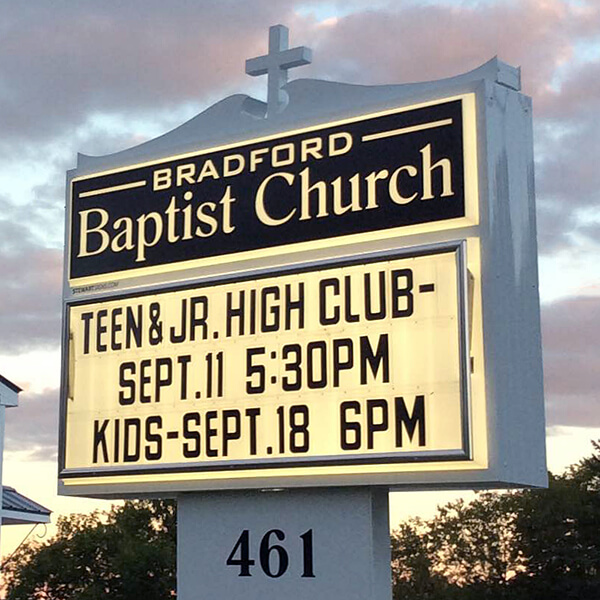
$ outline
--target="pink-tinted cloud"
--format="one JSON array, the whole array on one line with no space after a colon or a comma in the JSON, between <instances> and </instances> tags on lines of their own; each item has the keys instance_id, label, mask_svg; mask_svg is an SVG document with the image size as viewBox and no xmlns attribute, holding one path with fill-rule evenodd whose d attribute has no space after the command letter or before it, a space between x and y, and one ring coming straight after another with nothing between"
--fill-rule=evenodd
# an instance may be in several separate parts
<instances>
[{"instance_id":1,"label":"pink-tinted cloud","mask_svg":"<svg viewBox=\"0 0 600 600\"><path fill-rule=\"evenodd\" d=\"M562 76L558 88L545 95L542 115L556 124L567 123L581 119L597 116L597 112L600 107L600 58L573 64ZM600 43L600 34L599 32L596 44ZM600 24L596 27L600 33Z\"/></svg>"},{"instance_id":2,"label":"pink-tinted cloud","mask_svg":"<svg viewBox=\"0 0 600 600\"><path fill-rule=\"evenodd\" d=\"M593 427L600 427L600 354L598 350L598 339L600 339L600 296L569 298L544 306L542 314L543 332L545 381L548 419L549 425L573 425Z\"/></svg>"},{"instance_id":3,"label":"pink-tinted cloud","mask_svg":"<svg viewBox=\"0 0 600 600\"><path fill-rule=\"evenodd\" d=\"M31 460L54 460L57 454L58 440L58 422L59 392L55 389L48 389L39 394L23 392L19 395L19 406L6 410L5 450L10 451L27 451Z\"/></svg>"},{"instance_id":4,"label":"pink-tinted cloud","mask_svg":"<svg viewBox=\"0 0 600 600\"><path fill-rule=\"evenodd\" d=\"M22 3L3 2L0 42L0 131L4 139L48 138L84 121L93 112L143 112L156 111L187 102L201 102L219 88L244 84L244 58L259 42L258 35L266 39L266 29L275 15L291 19L291 2L281 1L275 11L272 3L267 1L239 2L232 0L189 2L185 0L132 0L122 3L82 0L77 2L31 0Z\"/></svg>"},{"instance_id":5,"label":"pink-tinted cloud","mask_svg":"<svg viewBox=\"0 0 600 600\"><path fill-rule=\"evenodd\" d=\"M600 174L598 167L598 156L600 156L600 122L595 114L586 114L586 111L581 111L577 118L567 119L562 123L547 125L545 135L540 135L540 141L543 145L543 157L539 162L537 173L537 188L539 197L562 203L564 213L572 215L577 208L599 206ZM596 100L600 110L600 93Z\"/></svg>"},{"instance_id":6,"label":"pink-tinted cloud","mask_svg":"<svg viewBox=\"0 0 600 600\"><path fill-rule=\"evenodd\" d=\"M31 232L22 224L0 219L0 279L2 286L0 297L0 352L10 354L38 347L56 347L60 342L60 309L62 270L62 254L60 250L46 248L32 239Z\"/></svg>"},{"instance_id":7,"label":"pink-tinted cloud","mask_svg":"<svg viewBox=\"0 0 600 600\"><path fill-rule=\"evenodd\" d=\"M315 64L303 73L363 83L385 83L414 81L450 76L477 66L497 54L506 61L523 66L526 88L542 107L545 98L556 99L549 87L557 68L572 58L575 44L596 34L600 21L600 7L589 2L584 9L564 0L526 0L468 5L452 4L389 3L386 9L371 9L369 2L353 2L355 12L322 25L311 16L301 17L296 10L312 2L254 0L250 2L227 0L193 3L185 1L133 0L118 4L94 0L47 2L43 0L30 0L26 3L2 3L3 24L0 39L0 80L3 84L0 100L0 129L6 136L26 134L33 136L53 133L95 111L155 111L187 102L202 102L218 90L231 91L249 87L243 64L245 58L265 51L267 26L280 21L292 26L292 42L309 44L315 48Z\"/></svg>"},{"instance_id":8,"label":"pink-tinted cloud","mask_svg":"<svg viewBox=\"0 0 600 600\"><path fill-rule=\"evenodd\" d=\"M435 5L406 4L398 3L386 11L366 11L349 15L326 27L316 28L311 34L322 71L331 74L348 72L366 83L410 82L450 76L476 67L495 55L512 64L522 66L526 91L541 101L547 92L557 67L572 58L575 43L596 34L600 25L600 6L589 3L587 10L578 9L565 0L521 0L517 2L480 3L469 6L447 3Z\"/></svg>"}]
</instances>

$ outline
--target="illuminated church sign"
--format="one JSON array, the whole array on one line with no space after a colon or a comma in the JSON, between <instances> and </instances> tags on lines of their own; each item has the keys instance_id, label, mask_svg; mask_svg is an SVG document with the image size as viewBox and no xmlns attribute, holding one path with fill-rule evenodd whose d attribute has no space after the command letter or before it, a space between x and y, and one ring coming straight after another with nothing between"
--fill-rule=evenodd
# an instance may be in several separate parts
<instances>
[{"instance_id":1,"label":"illuminated church sign","mask_svg":"<svg viewBox=\"0 0 600 600\"><path fill-rule=\"evenodd\" d=\"M544 438L535 231L533 216L530 101L519 93L519 72L495 59L470 73L443 81L396 86L354 86L314 80L287 81L287 68L310 62L309 50L284 46L246 64L249 75L269 74L268 103L241 96L232 96L167 135L111 157L81 157L78 168L68 174L60 476L62 493L106 495L212 489L305 486L370 485L422 487L543 484L546 470L540 453L524 451L527 444L542 447Z\"/></svg>"}]
</instances>

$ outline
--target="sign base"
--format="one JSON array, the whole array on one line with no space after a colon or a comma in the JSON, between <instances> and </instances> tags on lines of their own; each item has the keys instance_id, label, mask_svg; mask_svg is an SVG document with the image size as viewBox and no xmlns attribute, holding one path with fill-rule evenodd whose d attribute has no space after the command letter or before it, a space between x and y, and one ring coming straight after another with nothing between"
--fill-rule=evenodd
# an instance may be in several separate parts
<instances>
[{"instance_id":1,"label":"sign base","mask_svg":"<svg viewBox=\"0 0 600 600\"><path fill-rule=\"evenodd\" d=\"M225 492L181 495L178 499L178 599L183 600L242 600L277 598L304 600L327 598L334 600L391 600L391 586L388 495L386 488L325 488L273 491Z\"/></svg>"}]
</instances>

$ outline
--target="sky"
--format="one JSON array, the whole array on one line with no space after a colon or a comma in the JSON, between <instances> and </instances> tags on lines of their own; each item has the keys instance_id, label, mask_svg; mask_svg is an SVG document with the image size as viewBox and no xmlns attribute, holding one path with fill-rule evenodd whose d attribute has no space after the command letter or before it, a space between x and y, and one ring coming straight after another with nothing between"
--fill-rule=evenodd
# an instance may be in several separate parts
<instances>
[{"instance_id":1,"label":"sky","mask_svg":"<svg viewBox=\"0 0 600 600\"><path fill-rule=\"evenodd\" d=\"M175 128L220 99L237 92L265 98L266 80L244 75L244 60L266 52L268 26L279 23L289 26L291 44L312 47L314 63L291 72L291 78L305 77L371 85L432 80L470 71L495 56L522 69L523 92L533 97L540 280L549 468L557 472L591 452L590 440L600 438L600 352L600 167L600 2L596 0L419 0L318 2L289 0L77 0L0 0L0 373L23 388L18 408L8 410L5 445L4 481L60 514L106 506L94 500L60 498L56 494L56 468L65 170L75 167L77 154L102 155L128 148ZM392 524L418 506L423 514L455 494L410 494L392 496ZM17 527L2 532L2 553L10 552L28 530Z\"/></svg>"}]
</instances>

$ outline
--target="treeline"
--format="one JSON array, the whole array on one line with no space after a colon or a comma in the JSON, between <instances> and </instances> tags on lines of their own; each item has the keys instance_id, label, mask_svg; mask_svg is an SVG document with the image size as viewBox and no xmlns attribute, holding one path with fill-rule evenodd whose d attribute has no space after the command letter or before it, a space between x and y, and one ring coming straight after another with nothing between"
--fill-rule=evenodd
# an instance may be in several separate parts
<instances>
[{"instance_id":1,"label":"treeline","mask_svg":"<svg viewBox=\"0 0 600 600\"><path fill-rule=\"evenodd\" d=\"M595 452L560 476L551 475L548 489L479 494L476 499L468 504L460 501L439 508L435 517L430 520L413 519L400 525L392 534L392 565L394 598L417 600L571 600L600 600L600 444L594 443Z\"/></svg>"},{"instance_id":2,"label":"treeline","mask_svg":"<svg viewBox=\"0 0 600 600\"><path fill-rule=\"evenodd\" d=\"M171 501L127 501L122 505L114 506L110 511L60 517L57 523L57 532L53 538L43 543L32 541L22 546L3 567L6 600L174 600L176 585L176 509Z\"/></svg>"},{"instance_id":3,"label":"treeline","mask_svg":"<svg viewBox=\"0 0 600 600\"><path fill-rule=\"evenodd\" d=\"M442 506L431 520L415 518L401 524L391 536L393 596L398 600L600 600L600 443L594 443L594 453L558 477L551 474L549 489L479 494L471 503L460 501ZM173 600L176 587L176 511L173 502L144 500L113 507L110 511L59 518L57 535L43 543L32 541L24 545L3 567L7 600L100 600L108 597L114 600Z\"/></svg>"}]
</instances>

